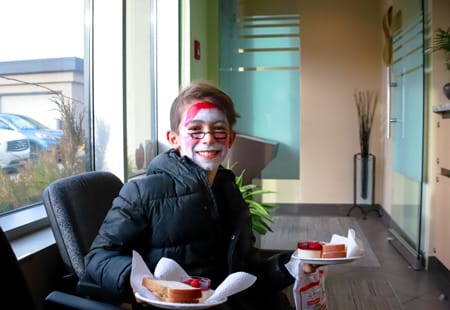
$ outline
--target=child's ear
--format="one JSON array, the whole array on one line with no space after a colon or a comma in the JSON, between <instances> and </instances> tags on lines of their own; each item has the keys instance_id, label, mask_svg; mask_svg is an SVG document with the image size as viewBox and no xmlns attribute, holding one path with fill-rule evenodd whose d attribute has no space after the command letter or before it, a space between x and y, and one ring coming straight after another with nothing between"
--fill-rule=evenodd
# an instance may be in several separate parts
<instances>
[{"instance_id":1,"label":"child's ear","mask_svg":"<svg viewBox=\"0 0 450 310\"><path fill-rule=\"evenodd\" d=\"M234 142L236 137L236 133L235 131L231 131L229 137L229 139L228 148L232 148L230 147L232 146Z\"/></svg>"},{"instance_id":2,"label":"child's ear","mask_svg":"<svg viewBox=\"0 0 450 310\"><path fill-rule=\"evenodd\" d=\"M179 147L179 143L178 134L173 131L169 130L171 131L167 131L166 136L167 140L172 147L177 149Z\"/></svg>"}]
</instances>

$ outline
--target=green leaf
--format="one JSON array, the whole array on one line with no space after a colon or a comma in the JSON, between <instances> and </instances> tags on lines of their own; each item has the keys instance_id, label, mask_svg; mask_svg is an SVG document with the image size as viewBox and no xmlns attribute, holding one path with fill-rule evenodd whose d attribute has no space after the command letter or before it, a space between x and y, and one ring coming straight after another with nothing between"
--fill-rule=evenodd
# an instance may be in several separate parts
<instances>
[{"instance_id":1,"label":"green leaf","mask_svg":"<svg viewBox=\"0 0 450 310\"><path fill-rule=\"evenodd\" d=\"M236 176L235 181L236 184L239 189L244 200L248 205L251 216L252 222L252 229L261 235L263 235L270 231L271 232L273 231L269 224L274 222L269 212L279 208L279 206L274 204L267 203L263 203L255 200L255 196L263 195L268 194L275 194L276 192L270 190L258 189L257 185L253 184L243 184L243 177L245 172L245 168L240 174ZM231 164L227 161L226 168L231 169L236 166L237 163Z\"/></svg>"},{"instance_id":2,"label":"green leaf","mask_svg":"<svg viewBox=\"0 0 450 310\"><path fill-rule=\"evenodd\" d=\"M264 210L262 211L254 208L250 210L251 215L266 220L270 222L272 222L272 219L270 215Z\"/></svg>"},{"instance_id":3,"label":"green leaf","mask_svg":"<svg viewBox=\"0 0 450 310\"><path fill-rule=\"evenodd\" d=\"M269 210L274 210L280 208L280 206L278 205L271 204L265 203L261 204L263 205L263 207Z\"/></svg>"}]
</instances>

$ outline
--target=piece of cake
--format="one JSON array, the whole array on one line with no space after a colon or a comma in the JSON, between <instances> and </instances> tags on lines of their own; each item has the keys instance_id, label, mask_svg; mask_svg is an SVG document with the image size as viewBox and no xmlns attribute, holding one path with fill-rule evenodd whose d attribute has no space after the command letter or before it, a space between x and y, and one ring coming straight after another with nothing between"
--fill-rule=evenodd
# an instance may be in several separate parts
<instances>
[{"instance_id":1,"label":"piece of cake","mask_svg":"<svg viewBox=\"0 0 450 310\"><path fill-rule=\"evenodd\" d=\"M297 245L297 254L299 258L307 259L316 258L320 258L321 256L322 248L322 244L321 242L309 241L304 241L302 242L298 242Z\"/></svg>"}]
</instances>

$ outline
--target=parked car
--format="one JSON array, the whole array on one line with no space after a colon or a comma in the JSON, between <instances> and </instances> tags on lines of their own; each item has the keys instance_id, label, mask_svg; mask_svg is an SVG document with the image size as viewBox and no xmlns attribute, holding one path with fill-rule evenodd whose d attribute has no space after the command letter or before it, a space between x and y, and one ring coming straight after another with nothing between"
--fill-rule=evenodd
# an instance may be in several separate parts
<instances>
[{"instance_id":1,"label":"parked car","mask_svg":"<svg viewBox=\"0 0 450 310\"><path fill-rule=\"evenodd\" d=\"M2 124L0 124L0 168L8 172L12 172L13 171L24 164L30 157L30 148L29 141L24 135L13 130L4 128Z\"/></svg>"},{"instance_id":2,"label":"parked car","mask_svg":"<svg viewBox=\"0 0 450 310\"><path fill-rule=\"evenodd\" d=\"M61 130L51 129L36 120L31 118L27 116L17 114L5 113L0 113L0 119L1 127L5 126L11 129L24 135L29 139L31 155L33 157L38 151L55 146L63 135L63 131Z\"/></svg>"}]
</instances>

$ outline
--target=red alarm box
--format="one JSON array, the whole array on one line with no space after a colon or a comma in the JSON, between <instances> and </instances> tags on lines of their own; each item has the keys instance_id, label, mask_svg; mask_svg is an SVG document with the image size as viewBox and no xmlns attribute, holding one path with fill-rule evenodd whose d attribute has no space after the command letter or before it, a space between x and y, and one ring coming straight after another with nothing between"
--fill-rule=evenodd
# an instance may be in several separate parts
<instances>
[{"instance_id":1,"label":"red alarm box","mask_svg":"<svg viewBox=\"0 0 450 310\"><path fill-rule=\"evenodd\" d=\"M194 57L196 60L200 60L200 42L198 40L194 40Z\"/></svg>"}]
</instances>

